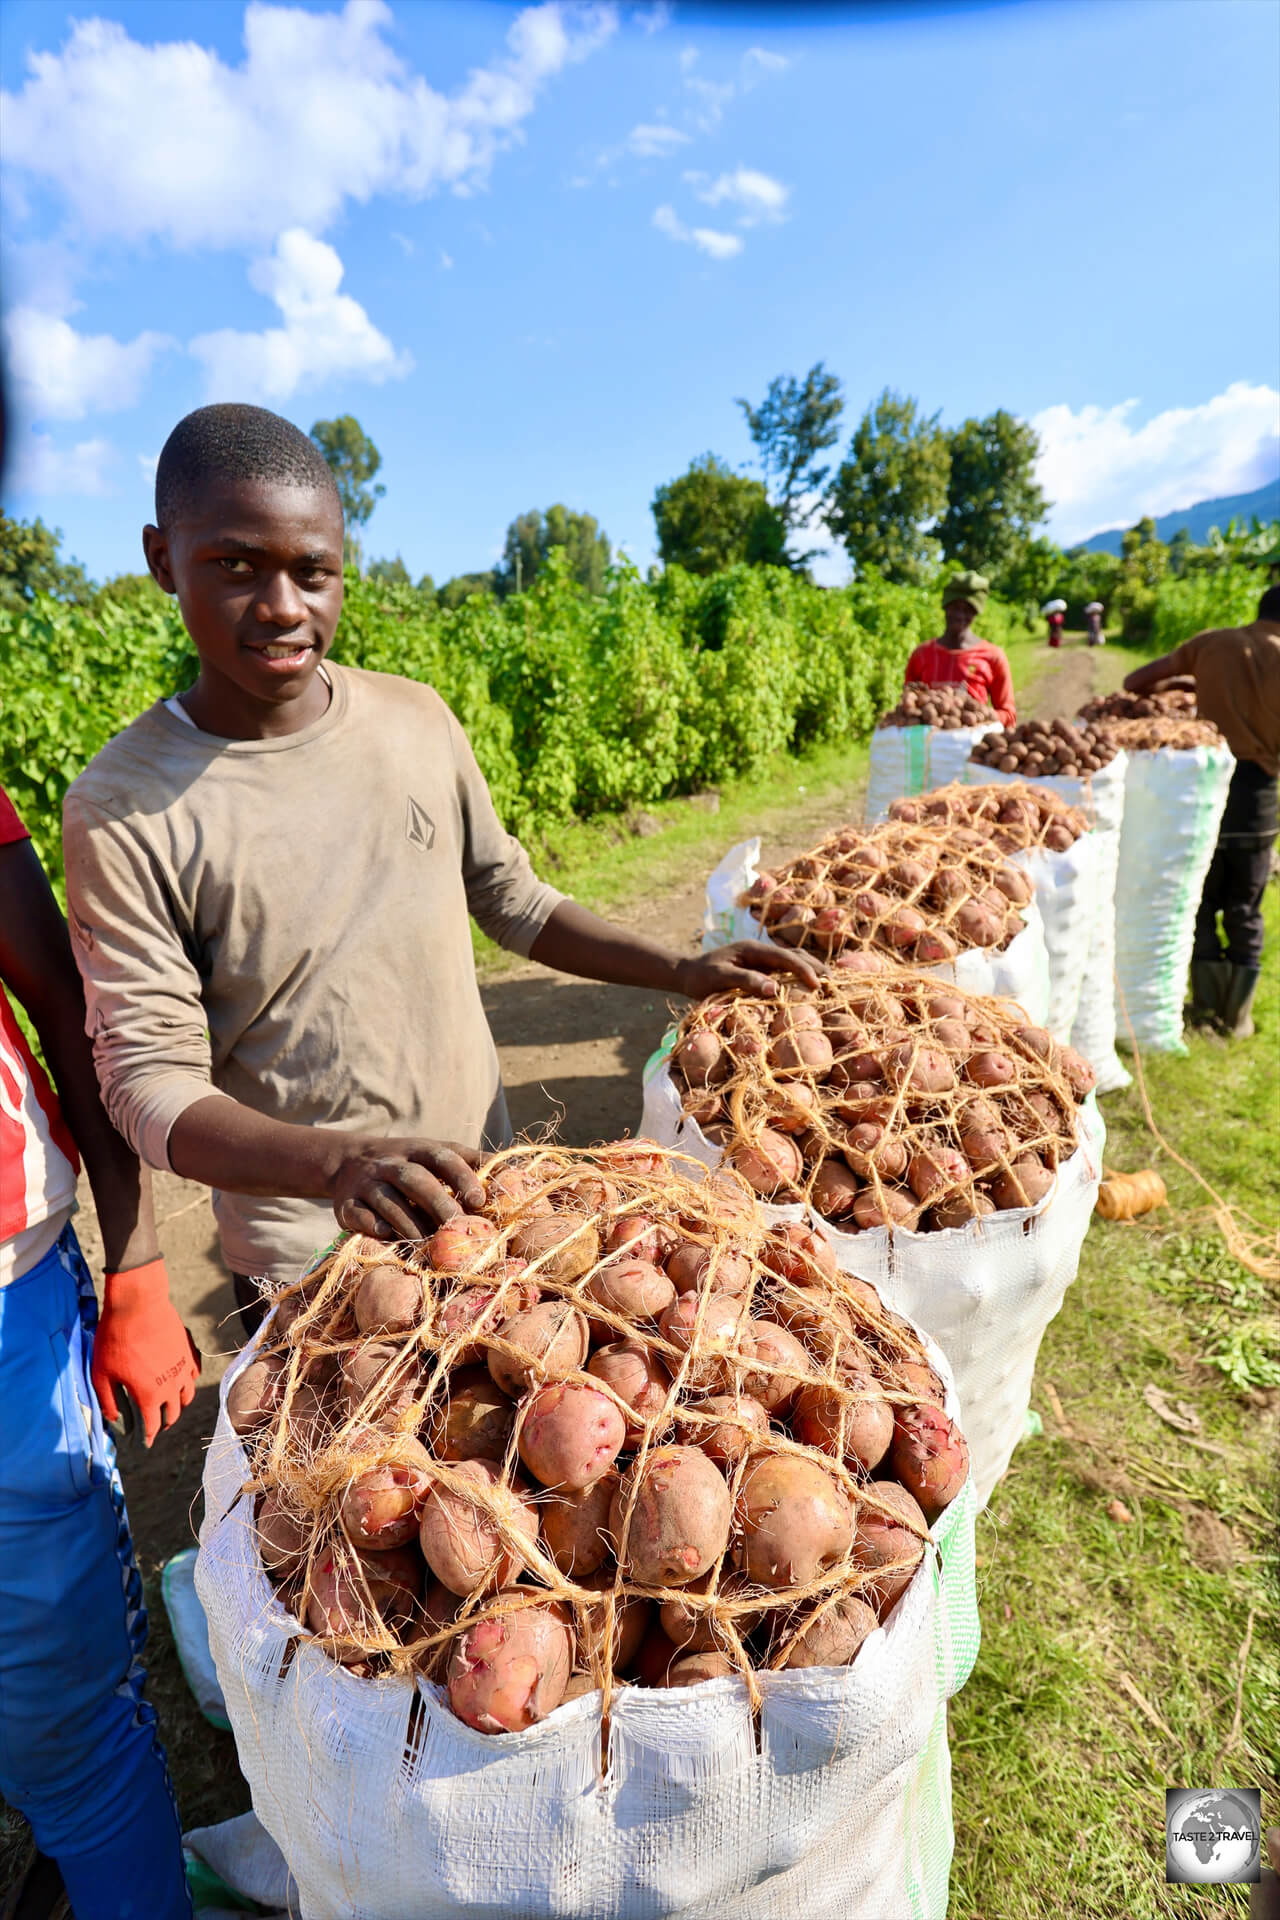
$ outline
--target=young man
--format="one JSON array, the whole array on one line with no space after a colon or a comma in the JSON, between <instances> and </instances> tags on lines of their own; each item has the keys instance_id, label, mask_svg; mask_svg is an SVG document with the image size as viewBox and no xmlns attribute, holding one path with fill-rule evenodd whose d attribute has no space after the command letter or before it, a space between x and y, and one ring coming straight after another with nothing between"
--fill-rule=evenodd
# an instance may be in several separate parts
<instances>
[{"instance_id":1,"label":"young man","mask_svg":"<svg viewBox=\"0 0 1280 1920\"><path fill-rule=\"evenodd\" d=\"M947 584L942 596L945 625L943 635L916 648L908 661L904 682L929 685L965 684L975 699L989 701L1001 723L1010 727L1017 723L1011 672L1003 650L983 640L973 631L972 623L981 613L990 591L988 579L972 570L958 573Z\"/></svg>"},{"instance_id":2,"label":"young man","mask_svg":"<svg viewBox=\"0 0 1280 1920\"><path fill-rule=\"evenodd\" d=\"M56 1888L55 1861L77 1920L123 1920L126 1915L172 1920L189 1914L177 1813L153 1712L142 1695L146 1613L114 1451L102 1419L117 1417L116 1389L125 1388L143 1421L147 1443L192 1400L200 1363L170 1298L153 1224L149 1178L104 1112L84 1027L84 998L64 923L25 828L0 788L0 1500L0 1795L28 1817L42 1861L26 1877L31 1902ZM102 1315L72 1225L79 1148L92 1186L107 1264ZM24 1040L4 989L11 992L32 1019L58 1095Z\"/></svg>"},{"instance_id":3,"label":"young man","mask_svg":"<svg viewBox=\"0 0 1280 1920\"><path fill-rule=\"evenodd\" d=\"M171 434L157 464L155 524L144 529L144 550L155 580L176 598L200 659L194 687L152 708L102 751L66 796L64 837L73 938L84 978L95 1058L108 1112L145 1161L211 1185L224 1255L247 1307L250 1275L285 1281L341 1226L392 1239L418 1236L483 1194L472 1168L510 1133L498 1064L475 979L468 915L505 947L567 973L695 997L735 986L770 994L780 969L815 979L811 961L755 942L687 960L600 920L538 881L521 846L502 829L462 728L428 685L325 663L341 611L343 518L332 476L315 446L291 424L256 407L213 406L189 415Z\"/></svg>"},{"instance_id":4,"label":"young man","mask_svg":"<svg viewBox=\"0 0 1280 1920\"><path fill-rule=\"evenodd\" d=\"M1280 768L1280 586L1272 586L1261 597L1256 620L1245 627L1202 631L1167 655L1129 673L1124 688L1139 694L1177 676L1193 676L1200 715L1216 723L1236 759L1215 853L1205 881L1196 922L1191 970L1192 1002L1188 1017L1201 1024L1215 1024L1230 1037L1247 1038L1254 1032L1251 1010L1259 978L1264 939L1262 903L1280 823L1276 781ZM1225 951L1217 932L1220 913L1226 942Z\"/></svg>"}]
</instances>

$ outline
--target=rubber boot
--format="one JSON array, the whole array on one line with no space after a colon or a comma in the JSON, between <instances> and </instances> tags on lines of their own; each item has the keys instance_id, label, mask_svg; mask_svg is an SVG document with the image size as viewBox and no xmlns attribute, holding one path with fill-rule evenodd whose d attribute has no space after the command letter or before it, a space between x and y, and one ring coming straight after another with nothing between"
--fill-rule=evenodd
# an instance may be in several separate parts
<instances>
[{"instance_id":1,"label":"rubber boot","mask_svg":"<svg viewBox=\"0 0 1280 1920\"><path fill-rule=\"evenodd\" d=\"M1191 1002L1184 1011L1184 1017L1188 1024L1199 1027L1212 1025L1221 1019L1232 968L1226 960L1193 960L1190 966Z\"/></svg>"},{"instance_id":2,"label":"rubber boot","mask_svg":"<svg viewBox=\"0 0 1280 1920\"><path fill-rule=\"evenodd\" d=\"M1223 1030L1229 1038L1247 1038L1254 1036L1255 1028L1251 1016L1251 1009L1260 976L1260 967L1239 966L1234 964L1229 967L1230 977L1223 1003L1221 1018Z\"/></svg>"}]
</instances>

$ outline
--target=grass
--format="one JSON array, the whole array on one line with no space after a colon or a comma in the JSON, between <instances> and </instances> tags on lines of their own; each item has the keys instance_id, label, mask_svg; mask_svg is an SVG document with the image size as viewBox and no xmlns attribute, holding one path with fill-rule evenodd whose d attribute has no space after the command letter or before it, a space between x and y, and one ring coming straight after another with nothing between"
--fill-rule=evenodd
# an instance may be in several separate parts
<instances>
[{"instance_id":1,"label":"grass","mask_svg":"<svg viewBox=\"0 0 1280 1920\"><path fill-rule=\"evenodd\" d=\"M979 1527L983 1652L952 1713L957 1835L952 1907L956 1920L1091 1920L1105 1916L1247 1913L1245 1888L1193 1895L1164 1883L1163 1809L1166 1786L1261 1786L1267 1823L1280 1822L1280 1611L1277 1607L1277 1432L1280 1425L1280 1291L1233 1260L1211 1222L1204 1192L1152 1140L1136 1087L1106 1098L1109 1167L1157 1166L1169 1187L1169 1207L1132 1224L1093 1221L1075 1283L1042 1345L1033 1399L1046 1433L1022 1444ZM1273 885L1268 904L1269 951L1255 1015L1261 1034L1248 1045L1193 1035L1188 1059L1154 1055L1142 1063L1160 1131L1234 1205L1274 1230L1280 1211L1276 1032L1280 1031L1280 908ZM1189 1436L1164 1424L1142 1398L1148 1384L1190 1411L1199 1428ZM1118 1500L1131 1519L1112 1517Z\"/></svg>"}]
</instances>

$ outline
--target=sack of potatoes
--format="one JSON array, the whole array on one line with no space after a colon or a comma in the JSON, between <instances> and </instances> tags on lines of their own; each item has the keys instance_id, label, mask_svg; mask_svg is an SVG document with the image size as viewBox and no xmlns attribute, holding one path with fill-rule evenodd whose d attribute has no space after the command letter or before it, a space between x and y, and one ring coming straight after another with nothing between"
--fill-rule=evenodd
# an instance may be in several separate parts
<instances>
[{"instance_id":1,"label":"sack of potatoes","mask_svg":"<svg viewBox=\"0 0 1280 1920\"><path fill-rule=\"evenodd\" d=\"M880 717L876 723L876 729L921 726L952 730L983 726L994 719L993 709L987 699L977 699L963 683L933 686L907 682L898 705Z\"/></svg>"},{"instance_id":2,"label":"sack of potatoes","mask_svg":"<svg viewBox=\"0 0 1280 1920\"><path fill-rule=\"evenodd\" d=\"M1049 722L1030 720L989 734L976 744L970 755L971 763L997 769L1032 781L1041 776L1082 777L1101 769L1113 760L1121 745L1101 724L1077 727L1060 718Z\"/></svg>"},{"instance_id":3,"label":"sack of potatoes","mask_svg":"<svg viewBox=\"0 0 1280 1920\"><path fill-rule=\"evenodd\" d=\"M966 785L955 783L916 798L900 800L890 808L889 820L949 828L964 827L981 832L992 847L1002 853L1067 851L1089 829L1085 814L1048 789L1021 782L997 785Z\"/></svg>"},{"instance_id":4,"label":"sack of potatoes","mask_svg":"<svg viewBox=\"0 0 1280 1920\"><path fill-rule=\"evenodd\" d=\"M225 1413L244 1450L260 1561L300 1633L356 1676L419 1675L441 1683L456 1718L487 1735L527 1730L575 1695L627 1686L677 1688L740 1673L758 1706L757 1672L848 1664L906 1593L928 1550L930 1528L967 1482L968 1450L920 1336L865 1284L840 1273L826 1243L800 1225L770 1226L745 1180L638 1141L578 1154L547 1146L515 1147L486 1166L487 1205L411 1245L348 1236L277 1302L251 1357L225 1391Z\"/></svg>"}]
</instances>

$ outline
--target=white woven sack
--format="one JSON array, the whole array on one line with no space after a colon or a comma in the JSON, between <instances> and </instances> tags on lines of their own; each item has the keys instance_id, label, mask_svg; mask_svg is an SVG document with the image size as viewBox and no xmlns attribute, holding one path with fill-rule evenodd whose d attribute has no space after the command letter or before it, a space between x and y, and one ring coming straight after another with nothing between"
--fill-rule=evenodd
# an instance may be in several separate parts
<instances>
[{"instance_id":1,"label":"white woven sack","mask_svg":"<svg viewBox=\"0 0 1280 1920\"><path fill-rule=\"evenodd\" d=\"M1042 918L1035 901L1022 909L1025 926L1004 951L976 948L960 953L955 960L916 970L938 976L964 989L981 995L1012 998L1025 1008L1032 1023L1044 1024L1050 996L1049 964ZM740 939L756 939L777 945L747 909L736 905L739 897L759 875L760 839L756 837L731 848L707 880L702 941L704 952Z\"/></svg>"},{"instance_id":2,"label":"white woven sack","mask_svg":"<svg viewBox=\"0 0 1280 1920\"><path fill-rule=\"evenodd\" d=\"M917 1324L942 1349L954 1374L977 1500L984 1508L1022 1436L1040 1341L1076 1275L1101 1176L1105 1125L1092 1096L1083 1107L1080 1144L1061 1168L1053 1189L1036 1207L1010 1210L957 1229L924 1233L882 1229L846 1234L801 1206L765 1207L771 1219L807 1220L829 1240L843 1269L874 1284L887 1304ZM646 1065L641 1135L717 1166L723 1153L682 1110L680 1095L667 1067L674 1029Z\"/></svg>"},{"instance_id":3,"label":"white woven sack","mask_svg":"<svg viewBox=\"0 0 1280 1920\"><path fill-rule=\"evenodd\" d=\"M227 1371L204 1477L205 1513L196 1578L240 1759L258 1818L279 1848L300 1890L302 1920L496 1920L535 1915L572 1920L945 1920L953 1839L946 1702L966 1681L978 1652L972 1480L933 1529L936 1546L885 1626L868 1637L852 1667L760 1676L765 1703L755 1724L744 1682L726 1678L679 1690L622 1689L612 1707L607 1772L602 1772L600 1695L572 1700L528 1732L487 1737L458 1722L436 1684L355 1678L307 1643L267 1582L256 1547L246 1456L225 1415L227 1388L256 1352L261 1334ZM959 1414L944 1356L925 1342L948 1387L948 1411Z\"/></svg>"},{"instance_id":4,"label":"white woven sack","mask_svg":"<svg viewBox=\"0 0 1280 1920\"><path fill-rule=\"evenodd\" d=\"M1035 882L1037 902L1044 918L1051 983L1051 1017L1045 1022L1058 1039L1068 1041L1091 1062L1098 1076L1098 1091L1110 1091L1129 1084L1129 1076L1116 1055L1113 1006L1114 940L1114 890L1124 806L1125 758L1122 752L1105 768L1083 777L1037 776L1029 783L1044 788L1084 813L1090 824L1089 834L1064 854L1040 853L1018 856ZM963 775L967 785L1020 784L1025 778L969 762Z\"/></svg>"},{"instance_id":5,"label":"white woven sack","mask_svg":"<svg viewBox=\"0 0 1280 1920\"><path fill-rule=\"evenodd\" d=\"M1182 1053L1183 1001L1201 891L1211 862L1235 762L1229 748L1202 746L1187 750L1134 751L1128 755L1124 815L1116 887L1115 1023L1118 1036L1159 1051Z\"/></svg>"},{"instance_id":6,"label":"white woven sack","mask_svg":"<svg viewBox=\"0 0 1280 1920\"><path fill-rule=\"evenodd\" d=\"M911 797L964 778L964 769L974 745L988 734L999 729L1002 723L994 716L989 724L973 728L947 729L923 726L878 728L871 736L869 772L863 819L871 826L883 822L894 799Z\"/></svg>"}]
</instances>

